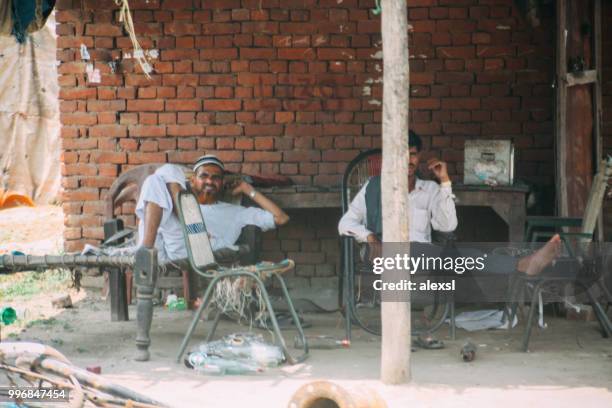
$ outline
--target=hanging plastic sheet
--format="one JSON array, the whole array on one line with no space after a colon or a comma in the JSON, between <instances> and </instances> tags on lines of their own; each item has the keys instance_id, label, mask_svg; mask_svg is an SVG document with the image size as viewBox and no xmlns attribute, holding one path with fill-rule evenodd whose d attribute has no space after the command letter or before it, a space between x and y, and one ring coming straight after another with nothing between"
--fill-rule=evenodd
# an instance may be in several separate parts
<instances>
[{"instance_id":1,"label":"hanging plastic sheet","mask_svg":"<svg viewBox=\"0 0 612 408\"><path fill-rule=\"evenodd\" d=\"M56 198L60 187L60 143L59 134L60 128L58 94L59 90L57 77L55 20L52 15L42 29L27 36L25 43L21 44L11 35L0 36L0 147L0 189L25 195L42 204L52 201ZM7 15L5 2L1 2L0 17ZM6 30L6 24L0 24L1 29Z\"/></svg>"}]
</instances>

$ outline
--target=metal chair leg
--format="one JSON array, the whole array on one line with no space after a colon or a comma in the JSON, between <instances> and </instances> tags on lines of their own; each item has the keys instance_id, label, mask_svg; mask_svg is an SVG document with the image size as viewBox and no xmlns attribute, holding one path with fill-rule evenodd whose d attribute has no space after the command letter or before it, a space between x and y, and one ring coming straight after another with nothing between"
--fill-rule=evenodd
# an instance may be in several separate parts
<instances>
[{"instance_id":1,"label":"metal chair leg","mask_svg":"<svg viewBox=\"0 0 612 408\"><path fill-rule=\"evenodd\" d=\"M354 270L351 247L352 243L347 237L344 241L344 249L343 254L344 258L344 275L343 302L345 322L345 338L350 344L352 333L352 325L353 313L351 305L352 303L351 299L354 299L354 287L351 276Z\"/></svg>"},{"instance_id":2,"label":"metal chair leg","mask_svg":"<svg viewBox=\"0 0 612 408\"><path fill-rule=\"evenodd\" d=\"M295 359L295 363L303 361L307 358L309 352L307 340L305 335L298 315L293 304L292 300L289 295L286 285L283 278L277 274L273 274L277 279L281 286L282 291L289 308L290 312L303 345L303 354ZM288 352L286 356L289 362L289 356ZM273 312L270 308L270 314L273 314Z\"/></svg>"},{"instance_id":3,"label":"metal chair leg","mask_svg":"<svg viewBox=\"0 0 612 408\"><path fill-rule=\"evenodd\" d=\"M286 297L294 319L297 319L296 326L304 341L305 354L295 358L290 354L277 322L274 310L271 304L268 293L262 280L256 275L250 272L244 271L238 271L219 275L212 280L207 288L202 302L195 315L181 344L175 361L179 363L185 351L202 313L209 302L214 289L221 279L232 277L244 276L252 278L261 291L262 298L269 313L275 335L279 344L287 360L290 364L295 364L304 360L307 356L307 346L301 325L290 299L284 282L281 282L281 286ZM217 325L213 324L213 333ZM208 337L211 338L211 333ZM275 274L279 278L281 277Z\"/></svg>"},{"instance_id":4,"label":"metal chair leg","mask_svg":"<svg viewBox=\"0 0 612 408\"><path fill-rule=\"evenodd\" d=\"M583 283L578 283L585 291L590 301L599 324L602 331L602 337L609 338L612 334L612 325L601 305L597 300L592 293L590 288L587 288Z\"/></svg>"},{"instance_id":5,"label":"metal chair leg","mask_svg":"<svg viewBox=\"0 0 612 408\"><path fill-rule=\"evenodd\" d=\"M210 342L212 339L216 330L222 314L223 314L223 310L218 310L214 319L213 324L206 338L205 342Z\"/></svg>"},{"instance_id":6,"label":"metal chair leg","mask_svg":"<svg viewBox=\"0 0 612 408\"><path fill-rule=\"evenodd\" d=\"M252 278L260 288L262 297L267 309L269 312L274 332L277 337L279 345L283 351L286 359L289 364L297 364L307 357L307 354L295 358L290 354L276 318L274 310L271 303L266 289L264 284L260 278L254 274L249 272L239 272L237 273L231 273L231 275L238 276L247 276ZM305 349L307 349L307 345L305 343ZM299 318L297 323L299 326ZM292 313L295 313L294 309Z\"/></svg>"},{"instance_id":7,"label":"metal chair leg","mask_svg":"<svg viewBox=\"0 0 612 408\"><path fill-rule=\"evenodd\" d=\"M187 347L193 333L205 308L206 308L210 300L214 288L219 281L223 276L220 275L216 277L211 281L206 290L202 301L193 318L187 332L184 337L178 351L176 358L176 362L179 363Z\"/></svg>"},{"instance_id":8,"label":"metal chair leg","mask_svg":"<svg viewBox=\"0 0 612 408\"><path fill-rule=\"evenodd\" d=\"M454 295L450 294L449 300L450 304L450 329L449 327L451 341L456 339L456 335L455 308Z\"/></svg>"},{"instance_id":9,"label":"metal chair leg","mask_svg":"<svg viewBox=\"0 0 612 408\"><path fill-rule=\"evenodd\" d=\"M529 316L527 321L527 325L524 334L522 348L524 352L527 352L532 328L537 306L538 299L538 295L541 289L540 289L543 282L542 280L536 284L534 288L530 306Z\"/></svg>"}]
</instances>

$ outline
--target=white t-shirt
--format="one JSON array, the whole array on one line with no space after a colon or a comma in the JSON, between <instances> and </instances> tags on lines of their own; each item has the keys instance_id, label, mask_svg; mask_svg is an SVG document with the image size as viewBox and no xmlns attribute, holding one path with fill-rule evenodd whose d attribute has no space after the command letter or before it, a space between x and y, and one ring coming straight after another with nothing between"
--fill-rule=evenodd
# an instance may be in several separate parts
<instances>
[{"instance_id":1,"label":"white t-shirt","mask_svg":"<svg viewBox=\"0 0 612 408\"><path fill-rule=\"evenodd\" d=\"M187 252L179 219L173 212L173 202L167 187L167 183L179 183L182 188L186 187L183 170L179 166L167 164L161 167L152 175L147 178L143 184L135 212L139 220L139 245L141 245L144 234L144 216L146 202L154 202L162 208L163 213L155 244L160 262L187 258ZM219 202L211 205L200 205L206 227L210 237L211 246L214 251L223 248L237 249L235 244L241 233L242 228L248 225L254 225L265 231L275 228L273 215L268 211L254 207L244 207L223 202Z\"/></svg>"}]
</instances>

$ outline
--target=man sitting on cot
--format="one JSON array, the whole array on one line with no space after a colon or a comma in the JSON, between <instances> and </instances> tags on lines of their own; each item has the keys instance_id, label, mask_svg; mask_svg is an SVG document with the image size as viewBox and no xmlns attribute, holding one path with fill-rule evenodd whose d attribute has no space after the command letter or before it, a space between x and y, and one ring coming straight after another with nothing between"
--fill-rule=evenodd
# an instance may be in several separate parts
<instances>
[{"instance_id":1,"label":"man sitting on cot","mask_svg":"<svg viewBox=\"0 0 612 408\"><path fill-rule=\"evenodd\" d=\"M262 208L245 207L219 201L224 187L223 183L225 170L223 162L213 155L205 155L196 160L193 166L193 174L187 186L183 170L179 166L170 164L163 165L145 180L136 207L136 215L139 220L139 246L157 249L159 262L180 260L188 257L182 229L173 200L181 190L189 189L197 197L210 239L212 250L217 251L224 249L238 250L235 244L241 233L242 228L248 225L254 225L265 231L286 224L289 220L288 215L274 203L245 181L241 181L230 187L233 195L243 194L247 196Z\"/></svg>"}]
</instances>

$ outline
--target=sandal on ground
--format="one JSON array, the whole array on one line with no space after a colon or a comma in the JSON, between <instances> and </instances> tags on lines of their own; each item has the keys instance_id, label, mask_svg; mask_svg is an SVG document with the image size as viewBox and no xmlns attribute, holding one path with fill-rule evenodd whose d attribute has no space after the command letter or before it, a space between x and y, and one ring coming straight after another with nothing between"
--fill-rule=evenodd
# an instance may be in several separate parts
<instances>
[{"instance_id":1,"label":"sandal on ground","mask_svg":"<svg viewBox=\"0 0 612 408\"><path fill-rule=\"evenodd\" d=\"M434 338L430 336L426 337L419 337L412 341L413 346L416 346L421 348L430 350L437 349L443 349L445 346L443 341Z\"/></svg>"}]
</instances>

